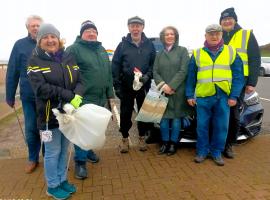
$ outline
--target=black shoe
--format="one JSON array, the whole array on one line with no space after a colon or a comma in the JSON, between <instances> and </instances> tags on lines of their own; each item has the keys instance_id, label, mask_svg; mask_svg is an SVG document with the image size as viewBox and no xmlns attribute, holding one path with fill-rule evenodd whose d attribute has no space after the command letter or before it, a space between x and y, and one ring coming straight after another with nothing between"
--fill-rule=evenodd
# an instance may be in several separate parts
<instances>
[{"instance_id":1,"label":"black shoe","mask_svg":"<svg viewBox=\"0 0 270 200\"><path fill-rule=\"evenodd\" d=\"M224 161L221 156L219 157L213 157L214 162L219 166L224 166L225 162L224 164Z\"/></svg>"},{"instance_id":2,"label":"black shoe","mask_svg":"<svg viewBox=\"0 0 270 200\"><path fill-rule=\"evenodd\" d=\"M167 142L164 142L160 148L158 153L159 155L162 154L167 153L169 146Z\"/></svg>"},{"instance_id":3,"label":"black shoe","mask_svg":"<svg viewBox=\"0 0 270 200\"><path fill-rule=\"evenodd\" d=\"M226 158L233 159L234 157L234 153L232 147L232 145L226 145L225 149L224 150L223 154Z\"/></svg>"},{"instance_id":4,"label":"black shoe","mask_svg":"<svg viewBox=\"0 0 270 200\"><path fill-rule=\"evenodd\" d=\"M88 173L86 167L86 163L84 162L75 162L75 177L76 179L80 179L80 180L84 179L88 177Z\"/></svg>"},{"instance_id":5,"label":"black shoe","mask_svg":"<svg viewBox=\"0 0 270 200\"><path fill-rule=\"evenodd\" d=\"M171 143L167 153L168 156L174 155L176 153L177 149L177 144L175 143Z\"/></svg>"}]
</instances>

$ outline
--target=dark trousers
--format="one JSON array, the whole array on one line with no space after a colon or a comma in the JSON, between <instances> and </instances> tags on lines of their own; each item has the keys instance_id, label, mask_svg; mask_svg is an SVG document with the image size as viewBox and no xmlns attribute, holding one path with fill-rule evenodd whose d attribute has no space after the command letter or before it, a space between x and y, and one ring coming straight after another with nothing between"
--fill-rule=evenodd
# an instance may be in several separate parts
<instances>
[{"instance_id":1,"label":"dark trousers","mask_svg":"<svg viewBox=\"0 0 270 200\"><path fill-rule=\"evenodd\" d=\"M244 87L241 93L239 98L237 100L237 104L234 106L230 108L230 112L229 127L226 143L226 146L235 144L237 142L237 138L239 134L240 128L240 108L243 102L244 97L245 93L245 87Z\"/></svg>"},{"instance_id":2,"label":"dark trousers","mask_svg":"<svg viewBox=\"0 0 270 200\"><path fill-rule=\"evenodd\" d=\"M230 112L229 127L226 143L226 146L231 145L235 143L236 143L238 135L240 128L240 116L239 107L239 103L236 104L236 105L230 108Z\"/></svg>"},{"instance_id":3,"label":"dark trousers","mask_svg":"<svg viewBox=\"0 0 270 200\"><path fill-rule=\"evenodd\" d=\"M138 109L139 111L143 103L144 99L146 95L144 88L141 88L141 89L137 91L131 90L126 90L122 91L122 97L120 100L120 128L119 130L122 134L123 138L127 138L129 135L128 131L129 131L132 125L132 115L134 108L134 100L136 99ZM139 132L139 136L144 136L146 131L149 130L152 125L152 123L137 122L138 132Z\"/></svg>"}]
</instances>

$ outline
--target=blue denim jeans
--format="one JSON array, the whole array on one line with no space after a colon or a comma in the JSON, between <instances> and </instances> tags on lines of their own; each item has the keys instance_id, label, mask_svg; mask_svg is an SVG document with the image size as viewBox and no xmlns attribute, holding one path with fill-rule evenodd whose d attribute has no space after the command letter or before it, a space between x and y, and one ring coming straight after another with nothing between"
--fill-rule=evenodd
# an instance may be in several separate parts
<instances>
[{"instance_id":1,"label":"blue denim jeans","mask_svg":"<svg viewBox=\"0 0 270 200\"><path fill-rule=\"evenodd\" d=\"M197 98L197 145L196 143L197 151L197 155L202 156L206 156L210 152L213 157L220 157L221 153L224 149L226 139L228 131L229 116L230 112L230 108L228 104L228 96L224 93L220 93L220 94L208 97L201 98ZM212 132L211 138L209 136L209 132ZM209 127L213 127L211 131L209 129Z\"/></svg>"},{"instance_id":2,"label":"blue denim jeans","mask_svg":"<svg viewBox=\"0 0 270 200\"><path fill-rule=\"evenodd\" d=\"M74 161L78 161L85 162L87 161L87 158L92 157L90 156L94 153L93 150L89 150L87 151L80 148L79 146L75 145L74 146L75 152L74 157Z\"/></svg>"},{"instance_id":3,"label":"blue denim jeans","mask_svg":"<svg viewBox=\"0 0 270 200\"><path fill-rule=\"evenodd\" d=\"M39 131L37 127L37 120L36 109L36 105L35 101L32 101L22 100L22 104L24 116L25 124L25 137L28 148L28 157L29 161L34 162L38 162L39 160L39 154L41 146Z\"/></svg>"},{"instance_id":4,"label":"blue denim jeans","mask_svg":"<svg viewBox=\"0 0 270 200\"><path fill-rule=\"evenodd\" d=\"M88 151L81 149L79 146L75 145L74 146L74 151L75 149L74 158L75 161L79 161L86 162L87 158Z\"/></svg>"},{"instance_id":5,"label":"blue denim jeans","mask_svg":"<svg viewBox=\"0 0 270 200\"><path fill-rule=\"evenodd\" d=\"M48 187L53 188L57 187L61 183L66 180L67 180L67 170L68 150L69 142L63 134L59 129L51 129L52 133L52 141L48 142L44 142L45 148L44 165L45 177L47 184Z\"/></svg>"},{"instance_id":6,"label":"blue denim jeans","mask_svg":"<svg viewBox=\"0 0 270 200\"><path fill-rule=\"evenodd\" d=\"M180 134L181 124L181 119L179 118L171 119L163 118L160 123L160 129L163 143L164 142L166 142L171 141L175 143L178 143ZM170 133L170 128L171 130L171 136Z\"/></svg>"}]
</instances>

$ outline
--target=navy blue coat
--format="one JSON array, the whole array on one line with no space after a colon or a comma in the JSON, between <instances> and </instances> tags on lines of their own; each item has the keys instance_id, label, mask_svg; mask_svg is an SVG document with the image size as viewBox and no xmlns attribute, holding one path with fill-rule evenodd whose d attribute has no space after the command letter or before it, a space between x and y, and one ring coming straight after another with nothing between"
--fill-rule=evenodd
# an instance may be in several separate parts
<instances>
[{"instance_id":1,"label":"navy blue coat","mask_svg":"<svg viewBox=\"0 0 270 200\"><path fill-rule=\"evenodd\" d=\"M148 83L144 85L145 87L150 86L150 79L152 78L153 66L155 58L156 53L155 48L152 42L146 37L144 33L142 33L142 39L140 45L136 46L132 41L130 33L126 36L128 37L123 37L122 40L117 47L112 61L113 83L116 90L120 88L125 89L132 90L132 86L134 78L134 73L133 71L135 67L139 68L141 70L142 74L148 76Z\"/></svg>"},{"instance_id":2,"label":"navy blue coat","mask_svg":"<svg viewBox=\"0 0 270 200\"><path fill-rule=\"evenodd\" d=\"M6 77L6 100L12 102L16 101L15 100L15 95L19 80L20 80L20 96L21 100L24 100L35 101L35 97L27 75L27 64L32 52L36 45L36 40L33 40L30 36L20 39L15 43L13 48L9 59Z\"/></svg>"}]
</instances>

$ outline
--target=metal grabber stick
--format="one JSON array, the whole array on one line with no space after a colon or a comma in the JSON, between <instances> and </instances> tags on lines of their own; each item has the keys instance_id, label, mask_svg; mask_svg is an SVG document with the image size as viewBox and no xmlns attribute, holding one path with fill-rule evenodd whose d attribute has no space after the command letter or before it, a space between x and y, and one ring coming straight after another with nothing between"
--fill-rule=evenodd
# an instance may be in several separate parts
<instances>
[{"instance_id":1,"label":"metal grabber stick","mask_svg":"<svg viewBox=\"0 0 270 200\"><path fill-rule=\"evenodd\" d=\"M23 137L25 145L27 146L25 135L23 130L22 125L20 121L19 116L15 107L16 106L13 106L13 110L16 116L17 120L18 123L21 131L21 133Z\"/></svg>"},{"instance_id":2,"label":"metal grabber stick","mask_svg":"<svg viewBox=\"0 0 270 200\"><path fill-rule=\"evenodd\" d=\"M113 115L113 119L115 119L118 126L120 129L120 115L116 105L114 104L116 103L113 103L109 102L110 106L111 109L110 109ZM130 137L128 137L129 143L131 146L133 145L131 141Z\"/></svg>"},{"instance_id":3,"label":"metal grabber stick","mask_svg":"<svg viewBox=\"0 0 270 200\"><path fill-rule=\"evenodd\" d=\"M68 172L71 158L72 150L72 146L74 146L70 143L68 148L69 150L69 154L68 158L67 167L66 174Z\"/></svg>"}]
</instances>

